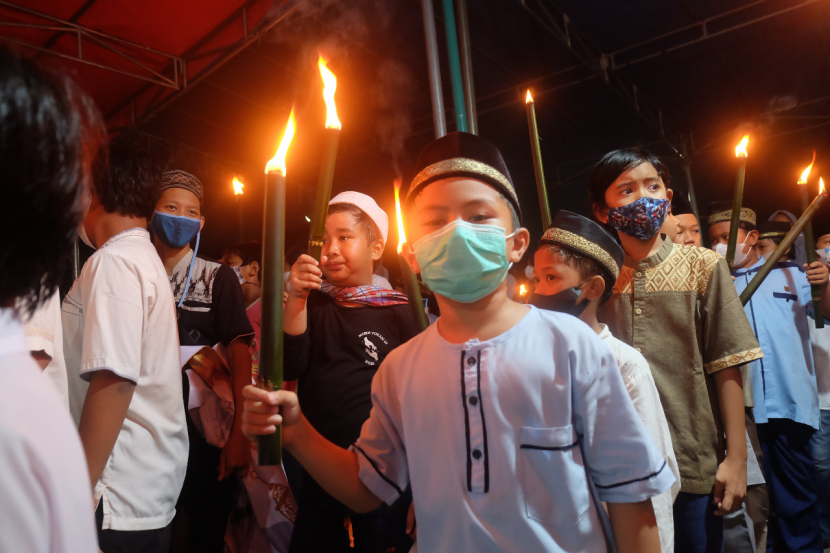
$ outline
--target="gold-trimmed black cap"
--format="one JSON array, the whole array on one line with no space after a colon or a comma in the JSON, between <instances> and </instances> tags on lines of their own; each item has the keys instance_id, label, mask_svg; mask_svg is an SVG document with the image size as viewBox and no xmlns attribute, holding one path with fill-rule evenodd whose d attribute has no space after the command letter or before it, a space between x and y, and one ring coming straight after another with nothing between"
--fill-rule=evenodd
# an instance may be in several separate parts
<instances>
[{"instance_id":1,"label":"gold-trimmed black cap","mask_svg":"<svg viewBox=\"0 0 830 553\"><path fill-rule=\"evenodd\" d=\"M625 255L624 251L613 237L598 224L590 219L566 210L560 210L555 216L551 226L542 236L539 245L553 245L565 247L578 255L590 258L596 262L607 272L606 285L606 293L610 294L625 260Z\"/></svg>"},{"instance_id":2,"label":"gold-trimmed black cap","mask_svg":"<svg viewBox=\"0 0 830 553\"><path fill-rule=\"evenodd\" d=\"M521 208L508 169L501 154L495 145L485 139L473 134L462 132L452 132L428 144L421 153L416 164L416 175L411 182L406 199L408 205L424 187L437 180L454 177L469 177L486 183L494 187L510 201L521 221Z\"/></svg>"},{"instance_id":3,"label":"gold-trimmed black cap","mask_svg":"<svg viewBox=\"0 0 830 553\"><path fill-rule=\"evenodd\" d=\"M786 236L792 227L792 225L786 222L774 221L764 221L759 224L758 229L759 233L759 239L767 239L782 238Z\"/></svg>"},{"instance_id":4,"label":"gold-trimmed black cap","mask_svg":"<svg viewBox=\"0 0 830 553\"><path fill-rule=\"evenodd\" d=\"M732 201L722 201L710 204L708 223L710 225L726 221L731 221L732 213ZM740 214L740 221L756 226L757 224L757 214L750 208L742 206Z\"/></svg>"}]
</instances>

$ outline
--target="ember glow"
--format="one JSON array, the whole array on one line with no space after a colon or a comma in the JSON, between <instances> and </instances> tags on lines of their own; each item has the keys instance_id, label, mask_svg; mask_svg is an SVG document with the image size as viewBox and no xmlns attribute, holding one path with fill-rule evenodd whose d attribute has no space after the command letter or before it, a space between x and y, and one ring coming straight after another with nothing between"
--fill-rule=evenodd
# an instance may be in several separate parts
<instances>
[{"instance_id":1,"label":"ember glow","mask_svg":"<svg viewBox=\"0 0 830 553\"><path fill-rule=\"evenodd\" d=\"M820 178L819 181L819 194L822 195L826 195L825 184L824 186L823 178Z\"/></svg>"},{"instance_id":2,"label":"ember glow","mask_svg":"<svg viewBox=\"0 0 830 553\"><path fill-rule=\"evenodd\" d=\"M532 97L529 88L527 91L526 99L526 103L533 103L534 101Z\"/></svg>"},{"instance_id":3,"label":"ember glow","mask_svg":"<svg viewBox=\"0 0 830 553\"><path fill-rule=\"evenodd\" d=\"M394 181L395 197L395 201L397 221L399 241L396 253L401 254L402 250L402 246L406 241L405 233L402 218L402 213L400 203L399 192L403 181L399 178Z\"/></svg>"},{"instance_id":4,"label":"ember glow","mask_svg":"<svg viewBox=\"0 0 830 553\"><path fill-rule=\"evenodd\" d=\"M276 154L266 165L265 172L268 173L278 172L285 176L286 174L286 164L285 162L288 148L293 138L295 130L295 123L294 110L292 109L282 140Z\"/></svg>"},{"instance_id":5,"label":"ember glow","mask_svg":"<svg viewBox=\"0 0 830 553\"><path fill-rule=\"evenodd\" d=\"M521 284L519 290L519 295L521 296L525 296L527 292L527 289L525 285L523 284Z\"/></svg>"},{"instance_id":6,"label":"ember glow","mask_svg":"<svg viewBox=\"0 0 830 553\"><path fill-rule=\"evenodd\" d=\"M748 143L749 136L745 135L742 139L740 143L736 146L735 153L736 157L740 157L747 158L747 152L746 148Z\"/></svg>"},{"instance_id":7,"label":"ember glow","mask_svg":"<svg viewBox=\"0 0 830 553\"><path fill-rule=\"evenodd\" d=\"M239 195L243 194L243 188L244 184L241 182L235 177L234 176L233 183L234 193L235 195Z\"/></svg>"},{"instance_id":8,"label":"ember glow","mask_svg":"<svg viewBox=\"0 0 830 553\"><path fill-rule=\"evenodd\" d=\"M326 62L321 55L318 61L318 65L324 85L324 89L323 94L327 109L326 128L341 129L341 124L338 118L334 98L337 85L337 81L335 75L326 67Z\"/></svg>"}]
</instances>

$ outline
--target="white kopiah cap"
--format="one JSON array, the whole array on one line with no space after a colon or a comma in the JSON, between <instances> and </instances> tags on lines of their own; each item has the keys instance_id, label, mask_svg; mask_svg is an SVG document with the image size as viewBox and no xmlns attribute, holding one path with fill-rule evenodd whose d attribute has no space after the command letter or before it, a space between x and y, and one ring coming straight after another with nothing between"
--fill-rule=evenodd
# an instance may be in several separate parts
<instances>
[{"instance_id":1,"label":"white kopiah cap","mask_svg":"<svg viewBox=\"0 0 830 553\"><path fill-rule=\"evenodd\" d=\"M339 194L330 200L329 205L339 203L343 203L355 205L370 217L380 230L383 240L385 246L387 242L388 232L388 217L384 210L380 208L374 199L369 196L362 193L351 191L347 191Z\"/></svg>"}]
</instances>

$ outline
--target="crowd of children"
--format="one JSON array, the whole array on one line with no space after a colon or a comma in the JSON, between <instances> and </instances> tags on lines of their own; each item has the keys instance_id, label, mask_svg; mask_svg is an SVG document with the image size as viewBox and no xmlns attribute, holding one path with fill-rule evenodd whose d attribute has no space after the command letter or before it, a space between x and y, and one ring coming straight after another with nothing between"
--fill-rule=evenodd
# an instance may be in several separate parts
<instances>
[{"instance_id":1,"label":"crowd of children","mask_svg":"<svg viewBox=\"0 0 830 553\"><path fill-rule=\"evenodd\" d=\"M403 294L377 273L389 236L389 217L369 195L347 191L330 199L321 259L295 251L286 257L284 281L285 389L270 392L253 384L259 369L262 283L262 245L253 241L230 246L219 263L198 256L205 190L196 175L180 170L161 172L141 145L118 138L106 145L98 112L70 80L48 73L8 49L0 49L0 164L13 210L0 226L9 237L34 217L41 223L22 240L8 240L0 249L0 366L8 378L0 394L0 551L207 552L476 552L581 551L662 552L822 551L830 536L830 329L816 329L813 287L819 289L822 313L830 313L830 232L816 222L817 245L796 242L744 306L738 297L791 227L792 215L778 211L760 224L753 209L742 206L734 264L724 259L732 216L732 202L712 205L707 222L712 249L701 247L701 221L686 201L671 189L668 168L641 147L613 151L598 161L588 181L590 218L560 209L537 245L531 243L510 173L498 149L482 137L455 131L427 145L417 161L403 204L408 239L401 254L436 301L428 329L419 328ZM95 250L60 305L56 291L75 235ZM254 437L274 432L281 424L286 468L257 466ZM533 289L524 303L511 300L508 270L531 256ZM819 260L807 265L804 248L816 246Z\"/></svg>"}]
</instances>

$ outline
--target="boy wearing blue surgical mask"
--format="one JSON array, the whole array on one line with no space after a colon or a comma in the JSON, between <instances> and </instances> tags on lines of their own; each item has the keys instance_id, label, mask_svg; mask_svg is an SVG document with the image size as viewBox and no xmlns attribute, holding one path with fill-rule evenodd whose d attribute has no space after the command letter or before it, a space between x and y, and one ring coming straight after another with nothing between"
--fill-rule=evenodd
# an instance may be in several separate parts
<instances>
[{"instance_id":1,"label":"boy wearing blue surgical mask","mask_svg":"<svg viewBox=\"0 0 830 553\"><path fill-rule=\"evenodd\" d=\"M406 202L407 242L402 255L436 295L442 315L431 327L389 354L372 381L372 411L356 442L346 451L323 439L304 417L295 395L284 391L272 392L246 387L245 428L249 434L267 434L283 423L285 445L328 492L356 511L366 512L393 501L411 484L418 527L418 548L424 551L604 551L612 538L620 551L659 552L660 544L650 498L668 489L675 479L635 412L610 351L589 328L566 316L509 301L505 281L509 264L519 261L529 244L529 232L520 226L519 204L504 161L496 147L478 136L456 132L434 141L421 154ZM600 502L608 504L610 526Z\"/></svg>"},{"instance_id":2,"label":"boy wearing blue surgical mask","mask_svg":"<svg viewBox=\"0 0 830 553\"><path fill-rule=\"evenodd\" d=\"M160 191L151 223L154 236L154 245L167 271L177 309L179 342L185 359L203 347L224 346L230 371L234 404L242 405L241 389L252 382L252 362L249 348L254 332L246 314L244 299L237 275L230 267L198 257L189 244L196 237L196 250L205 218L201 216L203 188L198 178L188 172L176 170L163 173L160 183ZM190 448L186 478L177 510L177 532L182 532L194 551L223 551L226 522L234 503L235 472L246 469L251 461L250 445L241 431L241 416L234 416L230 433L221 449L208 443L200 430L201 424L194 424L192 411L188 411L187 419ZM185 407L189 404L190 386L185 385Z\"/></svg>"},{"instance_id":3,"label":"boy wearing blue surgical mask","mask_svg":"<svg viewBox=\"0 0 830 553\"><path fill-rule=\"evenodd\" d=\"M763 356L733 286L725 260L710 250L675 244L659 233L669 209L672 193L667 187L669 172L656 156L640 148L610 152L596 165L590 177L589 194L595 218L616 230L627 257L610 300L600 308L599 320L607 324L614 335L643 354L650 366L672 434L672 441L681 476L681 491L674 505L675 540L682 551L719 551L723 538L722 516L739 509L746 493L746 447L742 382L738 366ZM720 442L715 417L722 419L726 437L726 448ZM709 386L714 387L717 404L710 399Z\"/></svg>"}]
</instances>

